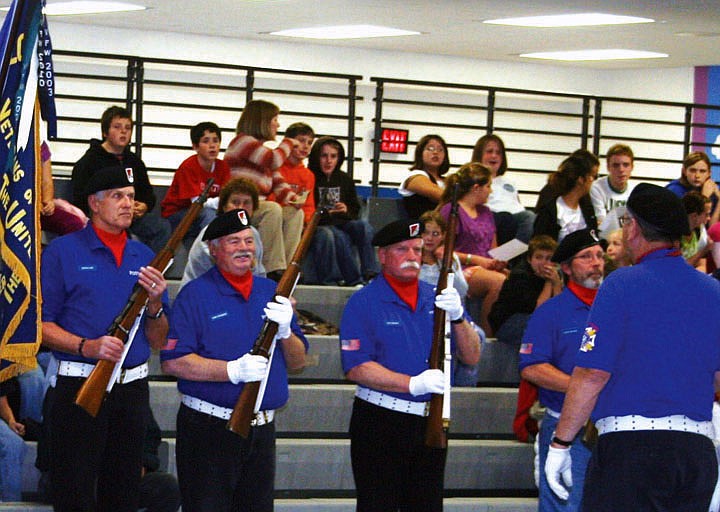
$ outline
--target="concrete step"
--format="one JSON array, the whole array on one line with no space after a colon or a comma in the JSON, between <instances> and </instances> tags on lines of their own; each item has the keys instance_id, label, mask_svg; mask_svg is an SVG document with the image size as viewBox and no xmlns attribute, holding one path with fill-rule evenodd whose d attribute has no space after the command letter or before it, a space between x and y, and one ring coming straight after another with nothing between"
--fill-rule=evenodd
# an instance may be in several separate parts
<instances>
[{"instance_id":1,"label":"concrete step","mask_svg":"<svg viewBox=\"0 0 720 512\"><path fill-rule=\"evenodd\" d=\"M444 512L534 512L537 508L537 498L445 498L444 503ZM309 498L305 499L275 499L275 512L355 512L355 500L351 498L330 499ZM52 512L52 506L29 502L20 502L18 503L0 503L0 512Z\"/></svg>"},{"instance_id":2,"label":"concrete step","mask_svg":"<svg viewBox=\"0 0 720 512\"><path fill-rule=\"evenodd\" d=\"M279 434L288 433L311 432L320 434L346 434L348 429L356 385L348 384L290 384L290 399L287 405L278 411L276 428ZM499 437L512 435L512 421L514 416L517 398L517 390L508 388L453 388L451 399L451 435L462 436L470 436ZM179 396L175 382L150 382L150 402L157 421L163 431L174 431L179 403Z\"/></svg>"},{"instance_id":3,"label":"concrete step","mask_svg":"<svg viewBox=\"0 0 720 512\"><path fill-rule=\"evenodd\" d=\"M484 440L454 440L450 439L446 469L445 487L448 492L521 492L525 495L534 491L533 470L533 449L531 445L510 441ZM310 496L331 492L352 492L354 488L350 458L350 441L346 439L282 439L277 439L277 469L275 486L277 491L300 492ZM37 443L28 442L28 450L23 466L23 493L36 493L39 473L34 466ZM166 439L169 445L168 472L176 473L175 439Z\"/></svg>"}]
</instances>

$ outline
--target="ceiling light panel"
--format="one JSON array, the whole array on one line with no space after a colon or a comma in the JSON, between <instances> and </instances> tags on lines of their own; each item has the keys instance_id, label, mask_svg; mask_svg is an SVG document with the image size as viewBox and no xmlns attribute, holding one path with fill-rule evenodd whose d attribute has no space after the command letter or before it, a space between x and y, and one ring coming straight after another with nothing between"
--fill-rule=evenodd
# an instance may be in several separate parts
<instances>
[{"instance_id":1,"label":"ceiling light panel","mask_svg":"<svg viewBox=\"0 0 720 512\"><path fill-rule=\"evenodd\" d=\"M668 54L646 51L619 49L596 49L592 50L563 51L547 52L541 52L521 54L520 57L551 60L572 61L591 61L614 60L637 59L664 58L668 57Z\"/></svg>"},{"instance_id":2,"label":"ceiling light panel","mask_svg":"<svg viewBox=\"0 0 720 512\"><path fill-rule=\"evenodd\" d=\"M420 34L419 32L403 30L394 28L371 25L343 25L341 26L336 26L314 27L291 29L272 32L269 34L278 36L317 39L351 39L416 35Z\"/></svg>"},{"instance_id":3,"label":"ceiling light panel","mask_svg":"<svg viewBox=\"0 0 720 512\"><path fill-rule=\"evenodd\" d=\"M569 14L527 17L509 18L504 19L486 20L482 23L492 24L542 28L590 26L632 24L643 23L653 23L653 19L628 16L624 16L600 13L580 13L578 14Z\"/></svg>"}]
</instances>

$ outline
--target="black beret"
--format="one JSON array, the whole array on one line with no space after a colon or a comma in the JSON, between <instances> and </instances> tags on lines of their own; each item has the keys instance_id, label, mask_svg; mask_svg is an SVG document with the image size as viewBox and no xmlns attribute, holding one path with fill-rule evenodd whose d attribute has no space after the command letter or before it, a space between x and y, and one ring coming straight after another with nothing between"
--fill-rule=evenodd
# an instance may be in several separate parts
<instances>
[{"instance_id":1,"label":"black beret","mask_svg":"<svg viewBox=\"0 0 720 512\"><path fill-rule=\"evenodd\" d=\"M85 188L85 194L90 195L100 191L134 186L134 177L132 167L124 168L120 166L113 166L100 169L94 172L90 177Z\"/></svg>"},{"instance_id":2,"label":"black beret","mask_svg":"<svg viewBox=\"0 0 720 512\"><path fill-rule=\"evenodd\" d=\"M558 263L564 262L570 259L579 252L585 249L596 245L603 246L601 241L593 229L582 229L571 233L563 238L552 257L551 261Z\"/></svg>"},{"instance_id":3,"label":"black beret","mask_svg":"<svg viewBox=\"0 0 720 512\"><path fill-rule=\"evenodd\" d=\"M202 238L203 241L213 240L225 236L250 228L250 217L246 210L242 209L234 209L219 215L209 224Z\"/></svg>"},{"instance_id":4,"label":"black beret","mask_svg":"<svg viewBox=\"0 0 720 512\"><path fill-rule=\"evenodd\" d=\"M372 240L372 245L380 247L385 247L403 241L421 237L424 230L424 222L414 219L401 219L388 224L375 234Z\"/></svg>"},{"instance_id":5,"label":"black beret","mask_svg":"<svg viewBox=\"0 0 720 512\"><path fill-rule=\"evenodd\" d=\"M627 202L627 207L631 213L663 233L677 239L684 235L689 235L690 231L687 213L685 211L680 198L669 189L648 183L640 183L632 191Z\"/></svg>"}]
</instances>

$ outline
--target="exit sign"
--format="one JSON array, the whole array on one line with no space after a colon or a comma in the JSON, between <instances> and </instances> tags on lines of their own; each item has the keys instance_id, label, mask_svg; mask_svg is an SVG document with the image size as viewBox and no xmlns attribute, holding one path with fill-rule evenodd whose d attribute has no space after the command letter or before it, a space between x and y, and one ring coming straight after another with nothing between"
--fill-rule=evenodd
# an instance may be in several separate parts
<instances>
[{"instance_id":1,"label":"exit sign","mask_svg":"<svg viewBox=\"0 0 720 512\"><path fill-rule=\"evenodd\" d=\"M380 148L382 152L393 153L407 153L408 134L409 134L408 130L394 129L382 129L381 136L381 146Z\"/></svg>"}]
</instances>

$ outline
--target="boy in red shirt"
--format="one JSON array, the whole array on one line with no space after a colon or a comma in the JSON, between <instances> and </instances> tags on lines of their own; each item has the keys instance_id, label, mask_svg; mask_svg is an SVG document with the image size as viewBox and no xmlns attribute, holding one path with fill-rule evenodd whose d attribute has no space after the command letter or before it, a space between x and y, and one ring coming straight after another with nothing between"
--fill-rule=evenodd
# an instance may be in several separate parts
<instances>
[{"instance_id":1,"label":"boy in red shirt","mask_svg":"<svg viewBox=\"0 0 720 512\"><path fill-rule=\"evenodd\" d=\"M288 204L297 208L302 208L304 216L304 224L308 223L315 210L314 190L315 184L314 174L304 165L303 160L308 157L315 137L313 129L305 123L300 122L291 124L286 130L285 137L297 140L300 144L293 148L290 155L285 162L279 169L285 180L289 184L298 199ZM275 200L273 195L269 199Z\"/></svg>"},{"instance_id":2,"label":"boy in red shirt","mask_svg":"<svg viewBox=\"0 0 720 512\"><path fill-rule=\"evenodd\" d=\"M216 215L218 204L218 195L221 188L230 178L230 171L228 166L223 160L218 158L221 139L221 129L213 122L202 122L192 127L190 131L192 146L196 153L183 162L175 173L171 184L164 199L161 203L161 215L169 221L173 231L182 220L191 203L201 194L210 178L215 180L209 192L208 197L203 209L184 238L189 246L203 227L209 224Z\"/></svg>"}]
</instances>

